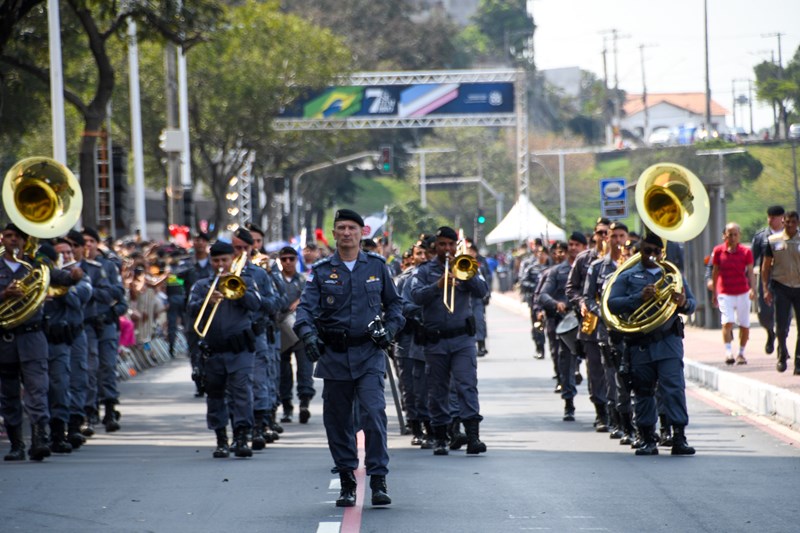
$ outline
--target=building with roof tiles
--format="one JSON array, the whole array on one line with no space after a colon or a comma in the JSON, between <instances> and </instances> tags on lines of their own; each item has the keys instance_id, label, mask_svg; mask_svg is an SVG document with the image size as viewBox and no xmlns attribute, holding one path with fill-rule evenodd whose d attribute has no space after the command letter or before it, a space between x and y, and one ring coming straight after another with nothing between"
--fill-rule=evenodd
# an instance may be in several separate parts
<instances>
[{"instance_id":1,"label":"building with roof tiles","mask_svg":"<svg viewBox=\"0 0 800 533\"><path fill-rule=\"evenodd\" d=\"M623 107L624 115L621 121L622 128L645 140L654 139L657 144L690 144L704 130L705 116L705 93L699 92L690 93L665 93L647 94L647 104L646 108L641 94L629 94ZM726 122L728 110L711 99L711 130L721 134L728 133Z\"/></svg>"}]
</instances>

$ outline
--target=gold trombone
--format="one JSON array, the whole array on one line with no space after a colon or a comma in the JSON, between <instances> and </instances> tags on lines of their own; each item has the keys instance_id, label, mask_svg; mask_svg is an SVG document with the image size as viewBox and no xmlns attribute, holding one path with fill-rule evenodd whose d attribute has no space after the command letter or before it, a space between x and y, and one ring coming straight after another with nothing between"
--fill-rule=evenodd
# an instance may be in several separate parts
<instances>
[{"instance_id":1,"label":"gold trombone","mask_svg":"<svg viewBox=\"0 0 800 533\"><path fill-rule=\"evenodd\" d=\"M221 293L224 299L235 300L242 298L245 294L246 290L246 285L241 276L243 270L247 263L247 254L244 252L234 260L231 266L231 273L223 275L220 268L210 287L193 326L195 331L201 339L205 338L216 314L218 307L222 300L217 300L213 305L208 315L203 323L205 313L213 293L217 290Z\"/></svg>"},{"instance_id":2,"label":"gold trombone","mask_svg":"<svg viewBox=\"0 0 800 533\"><path fill-rule=\"evenodd\" d=\"M453 313L455 309L455 280L464 281L469 280L477 274L479 268L479 264L477 260L467 253L467 243L463 237L463 233L460 233L458 243L456 249L456 254L452 264L452 273L451 271L449 254L445 257L443 296L443 304L449 313Z\"/></svg>"}]
</instances>

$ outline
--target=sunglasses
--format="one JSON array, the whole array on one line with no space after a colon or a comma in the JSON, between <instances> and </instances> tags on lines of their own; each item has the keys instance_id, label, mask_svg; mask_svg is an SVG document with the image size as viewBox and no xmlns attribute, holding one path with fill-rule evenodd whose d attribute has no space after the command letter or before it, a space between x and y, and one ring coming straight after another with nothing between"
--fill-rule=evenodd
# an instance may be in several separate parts
<instances>
[{"instance_id":1,"label":"sunglasses","mask_svg":"<svg viewBox=\"0 0 800 533\"><path fill-rule=\"evenodd\" d=\"M606 230L599 230L595 231L595 234L600 236L604 236L608 234L608 231Z\"/></svg>"},{"instance_id":2,"label":"sunglasses","mask_svg":"<svg viewBox=\"0 0 800 533\"><path fill-rule=\"evenodd\" d=\"M288 256L286 257L280 257L280 260L283 261L289 261L293 262L296 261L297 258L292 256Z\"/></svg>"},{"instance_id":3,"label":"sunglasses","mask_svg":"<svg viewBox=\"0 0 800 533\"><path fill-rule=\"evenodd\" d=\"M656 256L660 254L661 253L661 249L660 248L652 247L643 247L642 250L643 255L650 256Z\"/></svg>"}]
</instances>

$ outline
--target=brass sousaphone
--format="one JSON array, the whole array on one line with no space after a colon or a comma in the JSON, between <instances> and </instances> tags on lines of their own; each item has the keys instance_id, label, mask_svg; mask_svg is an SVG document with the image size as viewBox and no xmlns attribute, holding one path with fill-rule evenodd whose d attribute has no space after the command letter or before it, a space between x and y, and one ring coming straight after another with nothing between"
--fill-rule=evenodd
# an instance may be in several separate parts
<instances>
[{"instance_id":1,"label":"brass sousaphone","mask_svg":"<svg viewBox=\"0 0 800 533\"><path fill-rule=\"evenodd\" d=\"M644 225L651 231L667 241L684 242L692 239L702 232L708 221L710 210L710 203L705 187L696 175L684 167L673 163L658 163L646 169L639 177L635 191L636 208ZM656 258L656 263L662 271L663 276L656 286L656 295L627 316L618 316L611 313L608 307L609 291L621 273L641 262L641 253L637 253L620 266L607 283L602 295L601 308L602 318L610 329L626 334L643 334L656 330L672 317L677 307L671 296L683 290L682 274L673 263Z\"/></svg>"},{"instance_id":2,"label":"brass sousaphone","mask_svg":"<svg viewBox=\"0 0 800 533\"><path fill-rule=\"evenodd\" d=\"M2 188L2 200L4 209L9 219L22 231L30 236L26 250L30 256L35 255L37 238L53 238L64 234L76 224L81 215L83 198L79 183L71 171L65 166L53 159L44 157L31 157L19 161L6 174ZM23 297L6 300L0 304L0 328L11 329L27 321L36 311L47 295L50 278L49 266L19 261L31 271L16 283L24 292Z\"/></svg>"}]
</instances>

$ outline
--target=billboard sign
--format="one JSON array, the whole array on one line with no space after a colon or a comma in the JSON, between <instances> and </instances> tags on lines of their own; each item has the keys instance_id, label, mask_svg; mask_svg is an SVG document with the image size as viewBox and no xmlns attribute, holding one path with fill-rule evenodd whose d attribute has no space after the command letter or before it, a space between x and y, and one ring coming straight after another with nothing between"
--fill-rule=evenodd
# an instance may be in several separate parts
<instances>
[{"instance_id":1,"label":"billboard sign","mask_svg":"<svg viewBox=\"0 0 800 533\"><path fill-rule=\"evenodd\" d=\"M441 83L397 85L337 86L308 94L281 111L279 118L319 119L376 118L407 118L431 116L505 114L514 113L514 83L492 82L488 83Z\"/></svg>"}]
</instances>

